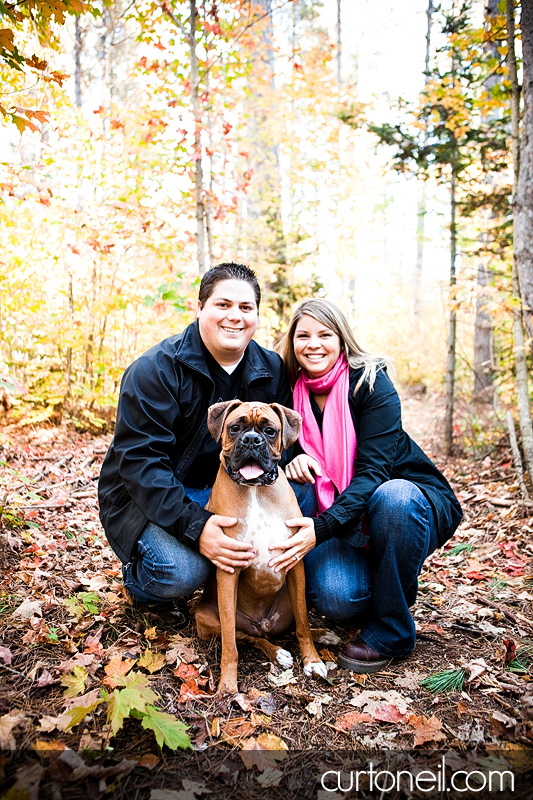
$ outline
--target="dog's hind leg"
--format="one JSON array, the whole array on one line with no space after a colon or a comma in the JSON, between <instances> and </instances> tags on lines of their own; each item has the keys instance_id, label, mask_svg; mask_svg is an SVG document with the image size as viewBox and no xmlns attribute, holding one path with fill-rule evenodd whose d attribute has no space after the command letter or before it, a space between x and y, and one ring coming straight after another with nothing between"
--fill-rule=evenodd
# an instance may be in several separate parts
<instances>
[{"instance_id":1,"label":"dog's hind leg","mask_svg":"<svg viewBox=\"0 0 533 800\"><path fill-rule=\"evenodd\" d=\"M311 628L311 634L312 638L315 643L328 646L333 645L337 645L341 644L342 640L337 634L330 630L325 628L316 628L318 629Z\"/></svg>"},{"instance_id":2,"label":"dog's hind leg","mask_svg":"<svg viewBox=\"0 0 533 800\"><path fill-rule=\"evenodd\" d=\"M292 655L286 650L272 643L265 638L257 637L247 634L238 630L236 636L237 640L246 642L257 648L263 652L271 662L280 666L284 669L291 667L293 663Z\"/></svg>"}]
</instances>

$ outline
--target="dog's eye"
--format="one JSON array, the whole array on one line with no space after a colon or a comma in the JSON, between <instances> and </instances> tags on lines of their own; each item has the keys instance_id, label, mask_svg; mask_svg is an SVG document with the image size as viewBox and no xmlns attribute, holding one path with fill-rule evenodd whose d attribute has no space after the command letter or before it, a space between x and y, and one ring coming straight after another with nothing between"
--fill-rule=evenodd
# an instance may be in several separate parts
<instances>
[{"instance_id":1,"label":"dog's eye","mask_svg":"<svg viewBox=\"0 0 533 800\"><path fill-rule=\"evenodd\" d=\"M267 427L264 429L264 433L268 436L272 436L276 435L277 431L272 427Z\"/></svg>"},{"instance_id":2,"label":"dog's eye","mask_svg":"<svg viewBox=\"0 0 533 800\"><path fill-rule=\"evenodd\" d=\"M239 433L240 429L240 425L236 424L232 424L234 425L229 426L229 431L231 434L235 434Z\"/></svg>"}]
</instances>

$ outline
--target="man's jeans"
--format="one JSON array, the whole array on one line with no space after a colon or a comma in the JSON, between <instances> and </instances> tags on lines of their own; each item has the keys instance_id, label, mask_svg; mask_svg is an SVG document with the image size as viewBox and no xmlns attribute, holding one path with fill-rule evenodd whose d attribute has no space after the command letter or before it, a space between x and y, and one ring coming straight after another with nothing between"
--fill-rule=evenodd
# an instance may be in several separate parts
<instances>
[{"instance_id":1,"label":"man's jeans","mask_svg":"<svg viewBox=\"0 0 533 800\"><path fill-rule=\"evenodd\" d=\"M208 576L215 573L215 567L206 557L183 544L157 525L149 521L143 530L137 542L132 560L123 567L124 583L133 600L140 603L151 603L169 600L189 595L204 584ZM295 492L303 516L313 517L316 512L316 500L313 484L290 483ZM207 504L211 489L186 488L187 496L203 507Z\"/></svg>"},{"instance_id":2,"label":"man's jeans","mask_svg":"<svg viewBox=\"0 0 533 800\"><path fill-rule=\"evenodd\" d=\"M362 625L360 637L381 654L391 656L404 656L413 651L415 644L415 625L408 608L416 601L419 575L426 557L438 547L436 519L432 507L421 491L413 483L403 480L392 480L383 484L375 491L366 505L364 515L369 536L368 547L356 548L338 539L330 539L309 552L304 559L308 600L325 616L334 619L358 618Z\"/></svg>"}]
</instances>

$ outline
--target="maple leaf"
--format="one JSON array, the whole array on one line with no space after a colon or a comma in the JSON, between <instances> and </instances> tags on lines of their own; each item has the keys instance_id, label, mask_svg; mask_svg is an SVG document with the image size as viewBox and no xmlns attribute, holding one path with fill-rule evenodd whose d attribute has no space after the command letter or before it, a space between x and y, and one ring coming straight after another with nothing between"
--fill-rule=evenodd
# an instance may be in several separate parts
<instances>
[{"instance_id":1,"label":"maple leaf","mask_svg":"<svg viewBox=\"0 0 533 800\"><path fill-rule=\"evenodd\" d=\"M113 735L122 727L125 718L129 716L133 710L146 713L146 704L152 704L158 700L158 696L148 685L148 677L139 672L133 672L121 678L121 684L125 687L121 690L115 689L108 699L108 706L107 721L112 727Z\"/></svg>"},{"instance_id":2,"label":"maple leaf","mask_svg":"<svg viewBox=\"0 0 533 800\"><path fill-rule=\"evenodd\" d=\"M284 760L288 755L288 746L282 739L272 734L264 733L256 737L251 737L242 742L242 749L239 754L245 766L248 770L255 766L261 771L268 769L275 769L277 761Z\"/></svg>"},{"instance_id":3,"label":"maple leaf","mask_svg":"<svg viewBox=\"0 0 533 800\"><path fill-rule=\"evenodd\" d=\"M180 662L177 667L173 670L173 674L181 679L185 681L199 677L199 669L193 665Z\"/></svg>"},{"instance_id":4,"label":"maple leaf","mask_svg":"<svg viewBox=\"0 0 533 800\"><path fill-rule=\"evenodd\" d=\"M116 654L104 668L107 677L102 680L104 684L113 688L123 684L121 682L121 678L128 673L131 668L135 663L134 659L129 658L122 660L122 656Z\"/></svg>"},{"instance_id":5,"label":"maple leaf","mask_svg":"<svg viewBox=\"0 0 533 800\"><path fill-rule=\"evenodd\" d=\"M79 665L75 665L72 672L63 676L61 679L61 685L68 687L62 695L67 698L75 697L82 694L85 689L85 685L88 675L87 669Z\"/></svg>"},{"instance_id":6,"label":"maple leaf","mask_svg":"<svg viewBox=\"0 0 533 800\"><path fill-rule=\"evenodd\" d=\"M414 729L414 740L413 745L417 746L430 741L438 741L446 738L445 734L441 731L442 724L435 715L428 719L422 715L409 714L408 719L409 726Z\"/></svg>"},{"instance_id":7,"label":"maple leaf","mask_svg":"<svg viewBox=\"0 0 533 800\"><path fill-rule=\"evenodd\" d=\"M145 649L138 660L137 665L146 669L151 674L160 670L165 665L166 661L165 655L162 653L155 653L149 649Z\"/></svg>"},{"instance_id":8,"label":"maple leaf","mask_svg":"<svg viewBox=\"0 0 533 800\"><path fill-rule=\"evenodd\" d=\"M100 689L97 688L80 697L74 699L71 706L60 718L67 716L70 720L63 730L68 730L81 722L89 714L97 708L104 700L100 695Z\"/></svg>"},{"instance_id":9,"label":"maple leaf","mask_svg":"<svg viewBox=\"0 0 533 800\"><path fill-rule=\"evenodd\" d=\"M411 700L401 695L395 690L384 692L375 691L375 692L364 690L350 700L350 704L359 708L377 718L376 714L392 714L389 708L394 707L397 714L404 715Z\"/></svg>"},{"instance_id":10,"label":"maple leaf","mask_svg":"<svg viewBox=\"0 0 533 800\"><path fill-rule=\"evenodd\" d=\"M142 727L153 731L155 735L157 743L161 748L165 745L173 750L180 748L184 749L191 748L191 744L190 739L186 732L188 728L184 723L176 719L173 715L161 711L150 705L146 705L146 713L142 720Z\"/></svg>"},{"instance_id":11,"label":"maple leaf","mask_svg":"<svg viewBox=\"0 0 533 800\"><path fill-rule=\"evenodd\" d=\"M28 598L21 603L12 613L12 617L19 617L28 620L36 616L42 617L42 609L43 601L37 600L32 601Z\"/></svg>"},{"instance_id":12,"label":"maple leaf","mask_svg":"<svg viewBox=\"0 0 533 800\"><path fill-rule=\"evenodd\" d=\"M185 702L192 697L200 696L204 695L204 696L208 693L204 691L198 686L197 681L193 678L189 678L182 683L180 689L180 694L178 700L179 703Z\"/></svg>"}]
</instances>

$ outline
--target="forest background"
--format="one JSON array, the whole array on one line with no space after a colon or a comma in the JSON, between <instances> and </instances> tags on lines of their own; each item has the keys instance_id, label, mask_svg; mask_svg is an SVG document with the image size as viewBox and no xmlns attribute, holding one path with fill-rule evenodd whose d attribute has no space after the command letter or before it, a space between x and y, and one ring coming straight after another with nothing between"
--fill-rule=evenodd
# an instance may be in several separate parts
<instances>
[{"instance_id":1,"label":"forest background","mask_svg":"<svg viewBox=\"0 0 533 800\"><path fill-rule=\"evenodd\" d=\"M216 798L257 796L249 788L285 785L294 797L295 770L277 763L286 748L301 752L299 786L317 783L317 768L307 750L452 748L463 753L472 747L526 774L533 740L532 505L533 445L531 386L533 279L533 2L408 0L115 0L0 0L0 777L14 782L7 797L73 798L100 797L123 775L119 797L145 796L150 783L162 784L167 749L194 747L189 773L177 762L184 798L206 793L196 759L205 750L211 776L214 750L222 757ZM264 291L258 340L272 347L300 299L325 295L342 306L365 348L393 357L406 426L449 478L466 514L452 541L425 562L414 612L419 642L414 655L373 676L354 676L337 667L335 651L320 651L328 666L327 684L266 665L252 650L239 662L242 692L221 705L212 694L219 662L218 644L198 641L192 620L184 631L131 605L123 590L121 566L107 545L98 518L96 490L101 463L111 438L122 370L142 351L194 320L198 282L208 266L228 259L256 268ZM331 622L341 641L356 631ZM106 760L112 746L123 761L111 766ZM29 767L16 753L30 752Z\"/></svg>"},{"instance_id":2,"label":"forest background","mask_svg":"<svg viewBox=\"0 0 533 800\"><path fill-rule=\"evenodd\" d=\"M219 0L150 2L58 0L54 5L33 0L20 4L0 3L0 124L0 376L4 409L24 424L71 419L77 426L103 431L113 417L122 371L135 357L161 338L183 328L194 316L198 279L208 266L227 259L248 263L259 273L265 296L258 339L272 347L297 301L312 294L325 295L342 305L364 347L394 357L399 382L425 390L445 387L444 449L450 453L453 443L477 450L505 432L505 409L516 409L516 352L526 359L531 348L530 301L512 282L513 246L513 137L512 114L514 50L519 54L515 84L521 77L519 10L512 9L517 28L509 33L505 3L457 2L353 3L342 0ZM516 318L527 338L517 342ZM524 450L533 452L526 430Z\"/></svg>"}]
</instances>

